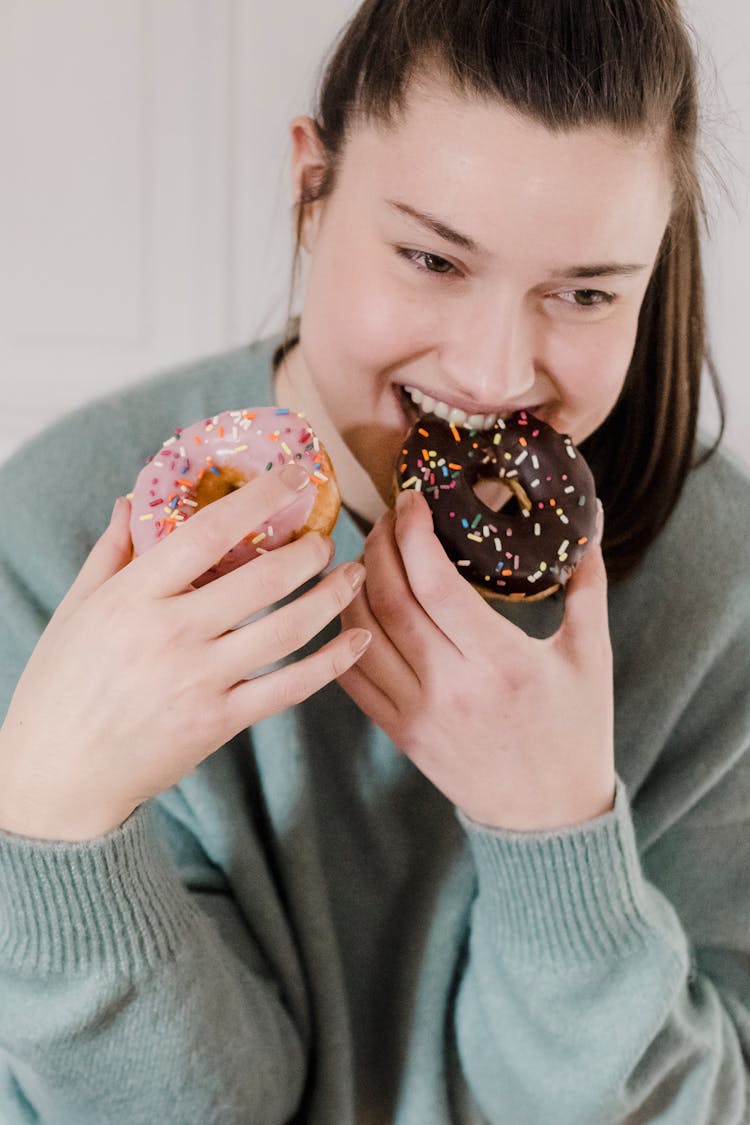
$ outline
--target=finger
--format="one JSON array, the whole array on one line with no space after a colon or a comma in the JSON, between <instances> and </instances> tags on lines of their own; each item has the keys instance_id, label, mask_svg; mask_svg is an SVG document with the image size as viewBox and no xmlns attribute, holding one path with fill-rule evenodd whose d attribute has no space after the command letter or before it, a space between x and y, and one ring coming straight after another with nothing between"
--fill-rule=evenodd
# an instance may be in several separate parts
<instances>
[{"instance_id":1,"label":"finger","mask_svg":"<svg viewBox=\"0 0 750 1125\"><path fill-rule=\"evenodd\" d=\"M370 633L358 629L345 631L314 653L280 669L234 685L226 695L225 710L226 740L245 728L269 716L298 704L347 671L364 652L371 639Z\"/></svg>"},{"instance_id":2,"label":"finger","mask_svg":"<svg viewBox=\"0 0 750 1125\"><path fill-rule=\"evenodd\" d=\"M343 624L347 627L356 626L367 629L374 639L362 659L361 671L391 699L396 707L405 703L419 687L419 681L413 669L394 645L371 608L366 584L364 588L342 615Z\"/></svg>"},{"instance_id":3,"label":"finger","mask_svg":"<svg viewBox=\"0 0 750 1125\"><path fill-rule=\"evenodd\" d=\"M111 514L110 523L93 547L61 605L79 604L129 563L132 557L132 544L129 531L130 513L130 502L125 498L120 496L116 501Z\"/></svg>"},{"instance_id":4,"label":"finger","mask_svg":"<svg viewBox=\"0 0 750 1125\"><path fill-rule=\"evenodd\" d=\"M158 598L184 592L192 583L256 528L296 504L300 511L300 527L304 523L314 496L314 485L302 466L291 464L264 472L243 486L196 512L165 539L136 560L138 573L145 575L148 593Z\"/></svg>"},{"instance_id":5,"label":"finger","mask_svg":"<svg viewBox=\"0 0 750 1125\"><path fill-rule=\"evenodd\" d=\"M566 646L574 658L600 660L607 657L610 647L608 623L607 577L600 546L596 543L587 553L574 571L565 588L566 593L563 621L556 637L557 644Z\"/></svg>"},{"instance_id":6,"label":"finger","mask_svg":"<svg viewBox=\"0 0 750 1125\"><path fill-rule=\"evenodd\" d=\"M388 734L396 730L399 716L398 709L389 697L365 674L358 661L338 677L338 683L363 713L371 719Z\"/></svg>"},{"instance_id":7,"label":"finger","mask_svg":"<svg viewBox=\"0 0 750 1125\"><path fill-rule=\"evenodd\" d=\"M434 533L430 510L424 497L412 490L401 491L397 499L395 535L410 586L417 600L431 619L465 657L476 657L478 646L491 631L495 641L499 631L507 630L509 636L516 633L515 627L492 610L477 591L460 574L443 549Z\"/></svg>"},{"instance_id":8,"label":"finger","mask_svg":"<svg viewBox=\"0 0 750 1125\"><path fill-rule=\"evenodd\" d=\"M310 641L335 618L339 616L356 595L364 579L364 567L357 563L348 563L336 568L311 590L254 622L218 638L213 645L212 664L221 684L226 687L295 652Z\"/></svg>"},{"instance_id":9,"label":"finger","mask_svg":"<svg viewBox=\"0 0 750 1125\"><path fill-rule=\"evenodd\" d=\"M395 648L420 682L424 684L429 667L434 663L435 650L448 645L456 651L452 644L430 618L415 597L409 582L395 536L395 520L393 512L388 512L378 521L365 543L365 556L368 574L367 597L373 614Z\"/></svg>"},{"instance_id":10,"label":"finger","mask_svg":"<svg viewBox=\"0 0 750 1125\"><path fill-rule=\"evenodd\" d=\"M290 543L261 555L199 589L190 591L185 599L185 606L193 621L199 625L203 636L218 637L260 611L282 600L322 571L331 560L334 549L333 540L312 532Z\"/></svg>"}]
</instances>

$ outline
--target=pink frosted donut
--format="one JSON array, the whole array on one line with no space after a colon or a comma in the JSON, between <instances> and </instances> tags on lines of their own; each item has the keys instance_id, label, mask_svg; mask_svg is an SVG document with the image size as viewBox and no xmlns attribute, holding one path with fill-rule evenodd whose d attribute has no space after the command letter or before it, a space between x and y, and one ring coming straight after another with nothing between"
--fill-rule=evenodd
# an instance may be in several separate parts
<instances>
[{"instance_id":1,"label":"pink frosted donut","mask_svg":"<svg viewBox=\"0 0 750 1125\"><path fill-rule=\"evenodd\" d=\"M339 512L340 496L331 461L303 414L275 407L259 407L225 412L175 431L139 473L130 497L132 510L130 530L135 553L140 555L169 535L198 510L276 466L296 462L307 469L316 488L305 488L290 507L246 535L242 540L192 584L198 587L227 573L267 550L279 547L312 530L329 535Z\"/></svg>"}]
</instances>

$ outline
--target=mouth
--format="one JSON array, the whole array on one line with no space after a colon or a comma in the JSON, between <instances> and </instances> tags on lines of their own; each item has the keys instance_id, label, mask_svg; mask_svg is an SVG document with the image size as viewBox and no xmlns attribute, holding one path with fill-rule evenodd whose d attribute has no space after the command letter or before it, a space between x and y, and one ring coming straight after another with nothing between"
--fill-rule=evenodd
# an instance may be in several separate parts
<instances>
[{"instance_id":1,"label":"mouth","mask_svg":"<svg viewBox=\"0 0 750 1125\"><path fill-rule=\"evenodd\" d=\"M429 395L419 389L406 385L397 387L406 418L412 423L422 414L431 413L444 420L450 425L472 430L487 430L493 427L500 416L497 412L469 414L465 411L451 404Z\"/></svg>"}]
</instances>

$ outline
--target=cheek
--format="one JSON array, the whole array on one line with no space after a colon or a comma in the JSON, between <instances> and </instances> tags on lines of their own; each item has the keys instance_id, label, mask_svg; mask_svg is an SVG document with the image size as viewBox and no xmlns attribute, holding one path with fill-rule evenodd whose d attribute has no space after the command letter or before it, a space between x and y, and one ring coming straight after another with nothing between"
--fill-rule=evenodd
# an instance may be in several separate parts
<instances>
[{"instance_id":1,"label":"cheek","mask_svg":"<svg viewBox=\"0 0 750 1125\"><path fill-rule=\"evenodd\" d=\"M606 418L618 398L628 371L637 332L637 314L616 324L603 322L599 325L585 326L561 345L552 369L565 401L567 427L575 441L579 442L592 433Z\"/></svg>"},{"instance_id":2,"label":"cheek","mask_svg":"<svg viewBox=\"0 0 750 1125\"><path fill-rule=\"evenodd\" d=\"M586 358L585 377L587 393L595 398L614 400L618 395L627 373L634 342L634 334L628 331L627 333L618 333L604 339L594 347Z\"/></svg>"},{"instance_id":3,"label":"cheek","mask_svg":"<svg viewBox=\"0 0 750 1125\"><path fill-rule=\"evenodd\" d=\"M618 394L626 375L632 354L637 330L637 313L626 316L618 317L587 328L581 346L568 357L569 369L574 372L577 364L587 394L605 397Z\"/></svg>"},{"instance_id":4,"label":"cheek","mask_svg":"<svg viewBox=\"0 0 750 1125\"><path fill-rule=\"evenodd\" d=\"M315 341L315 351L330 365L349 364L373 372L390 370L428 344L433 318L423 299L418 302L412 288L404 282L394 251L373 238L351 236L344 214L322 227L311 257L305 294L303 315L308 343Z\"/></svg>"}]
</instances>

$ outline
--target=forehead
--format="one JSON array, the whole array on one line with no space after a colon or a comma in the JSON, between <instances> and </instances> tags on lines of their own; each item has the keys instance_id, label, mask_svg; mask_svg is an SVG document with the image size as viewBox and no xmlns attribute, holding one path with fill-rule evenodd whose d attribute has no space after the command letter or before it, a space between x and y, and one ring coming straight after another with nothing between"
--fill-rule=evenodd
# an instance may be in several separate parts
<instances>
[{"instance_id":1,"label":"forehead","mask_svg":"<svg viewBox=\"0 0 750 1125\"><path fill-rule=\"evenodd\" d=\"M351 135L340 171L343 188L347 183L375 206L379 199L398 197L447 221L481 241L507 240L509 224L525 238L529 229L555 227L547 236L566 244L566 233L579 242L584 237L598 244L621 239L630 231L630 243L641 241L645 248L660 240L671 209L672 180L664 137L653 133L623 134L598 124L557 132L497 101L463 97L444 83L414 82L409 92L404 111L391 126L363 123Z\"/></svg>"}]
</instances>

